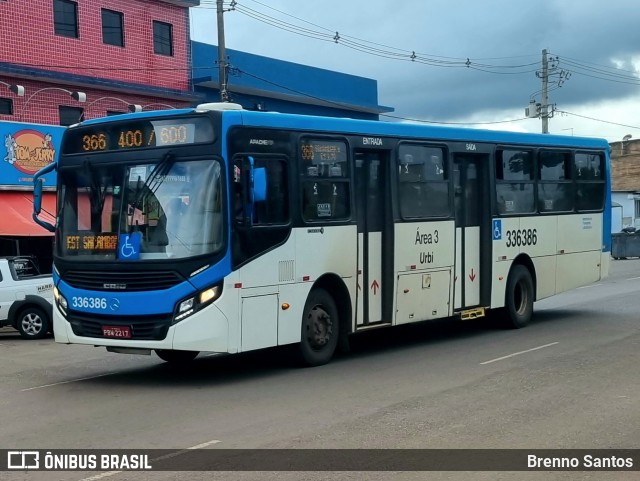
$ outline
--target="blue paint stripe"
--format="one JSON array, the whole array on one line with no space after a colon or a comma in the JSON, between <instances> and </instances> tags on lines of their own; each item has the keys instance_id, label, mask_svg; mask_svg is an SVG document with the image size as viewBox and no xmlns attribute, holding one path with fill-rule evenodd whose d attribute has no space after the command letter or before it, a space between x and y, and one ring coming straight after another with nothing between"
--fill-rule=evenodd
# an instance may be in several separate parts
<instances>
[{"instance_id":1,"label":"blue paint stripe","mask_svg":"<svg viewBox=\"0 0 640 481\"><path fill-rule=\"evenodd\" d=\"M232 111L224 114L233 118L235 122L248 126L305 129L368 136L398 136L420 138L439 139L451 141L458 141L523 144L530 144L536 146L553 146L579 148L586 148L609 149L609 144L605 139L544 134L526 133L450 127L425 124L420 125L394 122L371 121L337 118L327 118L304 115L296 115L247 111Z\"/></svg>"},{"instance_id":2,"label":"blue paint stripe","mask_svg":"<svg viewBox=\"0 0 640 481\"><path fill-rule=\"evenodd\" d=\"M181 283L169 289L157 291L124 292L120 293L116 292L96 291L74 288L62 280L58 284L59 291L67 300L70 309L81 312L105 315L137 315L168 314L173 312L177 301L195 293L196 289L188 282ZM74 298L104 298L106 302L106 309L82 307L75 305ZM117 300L118 308L113 310L110 306L114 305L114 300Z\"/></svg>"}]
</instances>

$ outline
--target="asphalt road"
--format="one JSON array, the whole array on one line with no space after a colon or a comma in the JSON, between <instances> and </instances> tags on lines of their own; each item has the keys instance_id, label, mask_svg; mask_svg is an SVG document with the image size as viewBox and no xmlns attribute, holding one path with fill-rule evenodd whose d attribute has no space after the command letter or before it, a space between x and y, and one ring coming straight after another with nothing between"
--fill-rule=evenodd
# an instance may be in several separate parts
<instances>
[{"instance_id":1,"label":"asphalt road","mask_svg":"<svg viewBox=\"0 0 640 481\"><path fill-rule=\"evenodd\" d=\"M169 367L156 357L113 355L100 348L57 345L52 340L24 341L11 329L0 330L0 449L160 448L178 451L187 448L572 448L640 448L640 260L613 261L609 280L536 303L533 324L522 330L500 330L487 321L441 322L369 333L354 339L352 352L321 368L303 369L291 365L286 350L270 350L236 356L201 356L190 369ZM411 472L275 473L126 473L34 472L9 474L2 479L65 480L292 479L523 479L637 479L637 472L457 473Z\"/></svg>"}]
</instances>

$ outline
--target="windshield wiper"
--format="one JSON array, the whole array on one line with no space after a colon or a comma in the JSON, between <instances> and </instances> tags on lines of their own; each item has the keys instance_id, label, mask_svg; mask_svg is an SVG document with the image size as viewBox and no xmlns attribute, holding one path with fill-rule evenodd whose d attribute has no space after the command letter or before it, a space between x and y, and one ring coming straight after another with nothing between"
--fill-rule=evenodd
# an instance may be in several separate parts
<instances>
[{"instance_id":1,"label":"windshield wiper","mask_svg":"<svg viewBox=\"0 0 640 481\"><path fill-rule=\"evenodd\" d=\"M175 155L171 152L167 152L153 169L151 174L144 183L139 175L138 177L136 187L133 197L134 200L132 204L133 210L129 227L129 235L133 230L133 217L134 219L136 209L142 210L142 205L147 196L155 193L163 181L163 177L169 172L175 160ZM149 188L147 193L144 188L145 185Z\"/></svg>"},{"instance_id":2,"label":"windshield wiper","mask_svg":"<svg viewBox=\"0 0 640 481\"><path fill-rule=\"evenodd\" d=\"M159 163L155 166L148 180L147 181L147 185L151 194L155 194L155 193L164 180L164 178L168 173L171 169L175 161L175 155L171 152L167 152L163 157Z\"/></svg>"}]
</instances>

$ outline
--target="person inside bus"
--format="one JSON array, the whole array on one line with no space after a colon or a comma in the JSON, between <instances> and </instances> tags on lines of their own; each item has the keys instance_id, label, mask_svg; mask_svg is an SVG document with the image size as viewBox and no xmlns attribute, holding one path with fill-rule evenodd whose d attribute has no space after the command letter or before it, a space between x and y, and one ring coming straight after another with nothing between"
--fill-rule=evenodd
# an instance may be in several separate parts
<instances>
[{"instance_id":1,"label":"person inside bus","mask_svg":"<svg viewBox=\"0 0 640 481\"><path fill-rule=\"evenodd\" d=\"M176 236L179 228L178 228L182 202L181 198L173 198L166 203L161 209L161 213L158 219L157 224L151 232L149 237L148 250L152 252L172 252L172 247L178 243Z\"/></svg>"},{"instance_id":2,"label":"person inside bus","mask_svg":"<svg viewBox=\"0 0 640 481\"><path fill-rule=\"evenodd\" d=\"M233 209L232 214L234 217L234 227L232 231L232 255L234 264L238 264L250 257L252 250L252 241L249 227L246 223L248 219L245 218L245 214L243 198L243 186L239 179L233 185Z\"/></svg>"},{"instance_id":3,"label":"person inside bus","mask_svg":"<svg viewBox=\"0 0 640 481\"><path fill-rule=\"evenodd\" d=\"M444 171L442 158L437 155L431 155L428 162L424 162L423 172L422 174L423 180L443 180L444 176Z\"/></svg>"},{"instance_id":4,"label":"person inside bus","mask_svg":"<svg viewBox=\"0 0 640 481\"><path fill-rule=\"evenodd\" d=\"M157 223L150 232L148 241L147 250L151 252L164 252L166 247L169 243L166 226L167 222L167 217L163 212L158 219Z\"/></svg>"},{"instance_id":5,"label":"person inside bus","mask_svg":"<svg viewBox=\"0 0 640 481\"><path fill-rule=\"evenodd\" d=\"M235 221L241 223L244 221L243 217L244 211L243 206L242 191L242 187L240 182L234 182L233 187L233 213Z\"/></svg>"},{"instance_id":6,"label":"person inside bus","mask_svg":"<svg viewBox=\"0 0 640 481\"><path fill-rule=\"evenodd\" d=\"M187 240L191 247L191 255L196 255L211 252L214 248L214 244L221 241L222 221L219 200L214 198L214 191L201 185L190 199L189 204L185 213L188 222L185 226L185 233ZM216 190L215 195L219 196L220 192Z\"/></svg>"}]
</instances>

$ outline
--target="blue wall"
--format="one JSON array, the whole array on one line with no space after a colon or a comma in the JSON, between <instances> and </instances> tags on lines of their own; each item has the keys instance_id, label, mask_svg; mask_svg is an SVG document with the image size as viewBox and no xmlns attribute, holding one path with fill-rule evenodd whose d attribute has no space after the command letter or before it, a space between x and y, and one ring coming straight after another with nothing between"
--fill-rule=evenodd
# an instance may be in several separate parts
<instances>
[{"instance_id":1,"label":"blue wall","mask_svg":"<svg viewBox=\"0 0 640 481\"><path fill-rule=\"evenodd\" d=\"M239 103L248 109L257 109L259 104L264 110L315 115L321 115L367 119L378 119L378 114L394 110L378 104L377 87L377 80L332 71L227 49L226 52L230 66L228 81L228 89L233 102ZM205 101L219 101L218 79L219 69L215 64L218 54L217 46L192 41L193 82L196 92L205 95ZM331 105L331 101L346 105Z\"/></svg>"}]
</instances>

